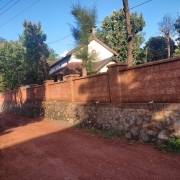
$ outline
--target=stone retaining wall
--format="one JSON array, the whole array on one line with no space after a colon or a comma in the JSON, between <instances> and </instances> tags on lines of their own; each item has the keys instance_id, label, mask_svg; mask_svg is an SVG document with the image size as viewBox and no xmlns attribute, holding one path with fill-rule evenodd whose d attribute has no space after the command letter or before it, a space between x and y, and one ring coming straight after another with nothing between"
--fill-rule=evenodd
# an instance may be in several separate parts
<instances>
[{"instance_id":1,"label":"stone retaining wall","mask_svg":"<svg viewBox=\"0 0 180 180\"><path fill-rule=\"evenodd\" d=\"M32 117L43 117L54 120L58 120L64 123L69 123L73 125L79 123L84 127L92 128L96 128L102 130L107 130L112 129L119 130L123 132L126 138L138 140L141 140L145 142L156 142L160 140L166 140L170 136L180 136L180 104L169 104L165 103L151 104L143 104L138 103L134 104L102 103L94 104L96 103L71 103L56 101L35 101L31 102L25 102L24 104L6 103L0 103L1 111L19 114Z\"/></svg>"}]
</instances>

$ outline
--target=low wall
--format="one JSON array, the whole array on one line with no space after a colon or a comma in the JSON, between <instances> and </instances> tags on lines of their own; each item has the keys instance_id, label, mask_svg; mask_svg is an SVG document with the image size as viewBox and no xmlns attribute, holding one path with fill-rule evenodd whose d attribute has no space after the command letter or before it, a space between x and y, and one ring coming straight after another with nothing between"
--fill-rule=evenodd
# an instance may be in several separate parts
<instances>
[{"instance_id":1,"label":"low wall","mask_svg":"<svg viewBox=\"0 0 180 180\"><path fill-rule=\"evenodd\" d=\"M19 114L32 117L43 117L54 120L59 120L64 123L76 124L79 123L84 127L92 128L96 128L101 130L105 130L114 129L122 131L126 137L130 139L141 140L144 142L156 142L160 140L166 140L170 136L180 136L180 104L169 104L165 103L149 104L138 103L134 104L104 103L71 103L59 101L36 101L32 102L27 102L22 105L14 103L0 103L1 111Z\"/></svg>"}]
</instances>

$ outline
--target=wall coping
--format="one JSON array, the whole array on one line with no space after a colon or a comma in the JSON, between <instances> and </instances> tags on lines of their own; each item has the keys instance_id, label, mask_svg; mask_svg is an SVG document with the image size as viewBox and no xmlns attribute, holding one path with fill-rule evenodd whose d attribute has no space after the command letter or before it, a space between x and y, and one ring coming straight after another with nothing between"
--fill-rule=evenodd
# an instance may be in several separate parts
<instances>
[{"instance_id":1,"label":"wall coping","mask_svg":"<svg viewBox=\"0 0 180 180\"><path fill-rule=\"evenodd\" d=\"M94 75L90 75L76 78L72 81L83 79L94 77L99 76L107 75L109 73L105 72L102 72L104 73L99 73Z\"/></svg>"},{"instance_id":2,"label":"wall coping","mask_svg":"<svg viewBox=\"0 0 180 180\"><path fill-rule=\"evenodd\" d=\"M44 84L43 84L41 85L40 85L32 87L30 88L36 88L44 86Z\"/></svg>"},{"instance_id":3,"label":"wall coping","mask_svg":"<svg viewBox=\"0 0 180 180\"><path fill-rule=\"evenodd\" d=\"M138 69L139 68L151 66L161 64L167 63L175 61L180 61L180 56L179 56L177 57L176 57L165 59L160 60L151 62L149 62L142 64L137 65L129 67L123 67L125 68L118 71L120 72L134 69Z\"/></svg>"},{"instance_id":4,"label":"wall coping","mask_svg":"<svg viewBox=\"0 0 180 180\"><path fill-rule=\"evenodd\" d=\"M119 63L112 64L105 66L108 68L116 66L128 66L128 64L119 62Z\"/></svg>"},{"instance_id":5,"label":"wall coping","mask_svg":"<svg viewBox=\"0 0 180 180\"><path fill-rule=\"evenodd\" d=\"M68 82L65 80L63 81L61 81L55 82L51 84L48 85L50 85L59 84Z\"/></svg>"},{"instance_id":6,"label":"wall coping","mask_svg":"<svg viewBox=\"0 0 180 180\"><path fill-rule=\"evenodd\" d=\"M79 77L81 75L77 74L70 74L65 76L66 78L71 77Z\"/></svg>"}]
</instances>

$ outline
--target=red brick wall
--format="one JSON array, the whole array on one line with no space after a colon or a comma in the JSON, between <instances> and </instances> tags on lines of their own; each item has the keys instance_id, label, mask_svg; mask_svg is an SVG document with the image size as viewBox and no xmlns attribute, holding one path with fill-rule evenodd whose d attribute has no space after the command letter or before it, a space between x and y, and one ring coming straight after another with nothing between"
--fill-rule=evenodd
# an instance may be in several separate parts
<instances>
[{"instance_id":1,"label":"red brick wall","mask_svg":"<svg viewBox=\"0 0 180 180\"><path fill-rule=\"evenodd\" d=\"M103 73L101 74L92 76L84 78L84 77L79 78L74 80L74 98L75 102L98 102L96 101L103 102L110 102L109 85L108 81L108 77L107 73Z\"/></svg>"},{"instance_id":2,"label":"red brick wall","mask_svg":"<svg viewBox=\"0 0 180 180\"><path fill-rule=\"evenodd\" d=\"M44 85L40 85L42 86L38 86L30 88L30 91L33 91L33 95L31 96L30 100L44 100L45 98L45 89Z\"/></svg>"},{"instance_id":3,"label":"red brick wall","mask_svg":"<svg viewBox=\"0 0 180 180\"><path fill-rule=\"evenodd\" d=\"M148 63L143 65L135 66L137 67L126 68L123 70L121 70L119 74L121 90L121 102L124 103L137 103L137 102L141 103L141 102L145 103L151 101L153 101L159 103L180 103L180 59L178 58L173 58L175 59L166 60L158 61L160 62Z\"/></svg>"},{"instance_id":4,"label":"red brick wall","mask_svg":"<svg viewBox=\"0 0 180 180\"><path fill-rule=\"evenodd\" d=\"M48 86L49 90L49 100L53 100L66 101L68 100L68 92L67 83L65 80L64 82L60 82L52 84L51 84Z\"/></svg>"},{"instance_id":5,"label":"red brick wall","mask_svg":"<svg viewBox=\"0 0 180 180\"><path fill-rule=\"evenodd\" d=\"M41 101L44 100L49 101L53 100L73 102L96 102L96 101L108 103L110 102L125 103L146 103L150 101L154 101L156 103L180 103L180 57L176 57L178 58L174 58L148 63L128 68L126 64L120 64L110 65L108 68L108 72L86 77L77 77L77 75L71 75L67 76L67 81L55 83L51 81L46 81L44 85L39 86L33 85L29 88L24 87L26 86L21 87L17 90L7 92L0 95L0 101L11 102L9 101L17 102L21 102L37 100Z\"/></svg>"}]
</instances>

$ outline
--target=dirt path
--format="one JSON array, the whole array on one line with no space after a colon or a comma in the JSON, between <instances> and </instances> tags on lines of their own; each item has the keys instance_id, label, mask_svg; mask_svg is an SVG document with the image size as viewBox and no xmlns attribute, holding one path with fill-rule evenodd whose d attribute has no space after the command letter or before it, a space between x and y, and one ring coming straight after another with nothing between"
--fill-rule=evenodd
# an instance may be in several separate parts
<instances>
[{"instance_id":1,"label":"dirt path","mask_svg":"<svg viewBox=\"0 0 180 180\"><path fill-rule=\"evenodd\" d=\"M98 135L93 135L83 130L63 126L52 121L36 121L21 116L4 114L0 114L0 179L3 180L82 180L129 180L143 179L154 180L180 180L180 156L176 156L164 154L156 150L151 145L144 145L140 143L133 143L133 145L128 145L123 138L107 139L99 138Z\"/></svg>"}]
</instances>

